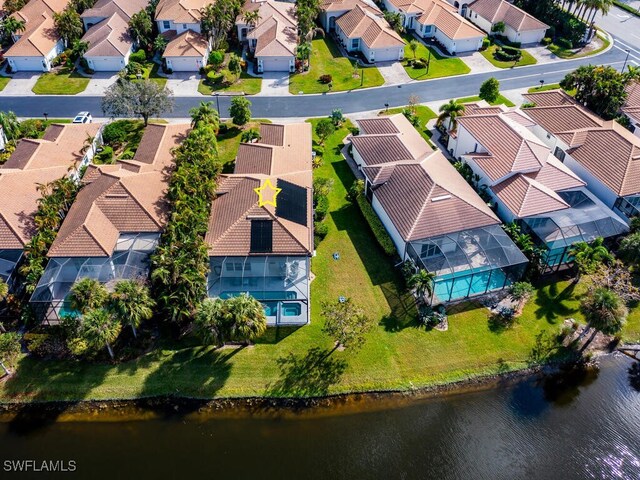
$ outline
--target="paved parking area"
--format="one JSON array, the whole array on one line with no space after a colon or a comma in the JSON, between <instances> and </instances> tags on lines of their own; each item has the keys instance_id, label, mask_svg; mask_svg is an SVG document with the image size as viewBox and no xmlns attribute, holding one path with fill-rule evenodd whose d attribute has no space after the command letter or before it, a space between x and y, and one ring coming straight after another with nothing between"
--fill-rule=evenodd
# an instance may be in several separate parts
<instances>
[{"instance_id":1,"label":"paved parking area","mask_svg":"<svg viewBox=\"0 0 640 480\"><path fill-rule=\"evenodd\" d=\"M11 75L11 79L4 89L0 92L0 96L18 96L35 95L32 91L32 89L42 72L19 72Z\"/></svg>"},{"instance_id":2,"label":"paved parking area","mask_svg":"<svg viewBox=\"0 0 640 480\"><path fill-rule=\"evenodd\" d=\"M384 62L376 63L376 66L383 77L385 81L384 85L391 85L404 84L409 82L412 80L405 70L400 61L394 61L392 62Z\"/></svg>"},{"instance_id":3,"label":"paved parking area","mask_svg":"<svg viewBox=\"0 0 640 480\"><path fill-rule=\"evenodd\" d=\"M113 72L97 72L90 76L91 80L84 91L77 95L92 96L100 96L104 95L105 90L110 86L116 81L118 77L117 73Z\"/></svg>"},{"instance_id":4,"label":"paved parking area","mask_svg":"<svg viewBox=\"0 0 640 480\"><path fill-rule=\"evenodd\" d=\"M290 95L289 88L289 72L264 72L263 77L261 91L256 95L277 96L283 96Z\"/></svg>"}]
</instances>

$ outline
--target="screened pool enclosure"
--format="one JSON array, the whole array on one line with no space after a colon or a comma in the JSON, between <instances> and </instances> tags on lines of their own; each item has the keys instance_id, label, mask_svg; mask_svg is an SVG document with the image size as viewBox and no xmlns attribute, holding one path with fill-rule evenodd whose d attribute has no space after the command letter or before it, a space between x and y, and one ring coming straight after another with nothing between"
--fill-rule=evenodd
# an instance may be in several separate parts
<instances>
[{"instance_id":1,"label":"screened pool enclosure","mask_svg":"<svg viewBox=\"0 0 640 480\"><path fill-rule=\"evenodd\" d=\"M434 289L430 303L435 304L454 301L503 289L520 278L524 273L528 262L526 258L499 225L492 225L408 243L407 254L417 266L435 274Z\"/></svg>"},{"instance_id":2,"label":"screened pool enclosure","mask_svg":"<svg viewBox=\"0 0 640 480\"><path fill-rule=\"evenodd\" d=\"M155 249L159 239L159 234L122 234L118 240L113 253L110 257L58 257L50 258L44 273L39 282L30 300L32 306L38 318L42 321L57 321L64 315L73 315L77 313L71 309L68 299L68 295L74 283L83 278L93 278L110 287L117 280L142 278L147 279L149 272L149 258Z\"/></svg>"},{"instance_id":3,"label":"screened pool enclosure","mask_svg":"<svg viewBox=\"0 0 640 480\"><path fill-rule=\"evenodd\" d=\"M247 293L261 302L265 310L268 325L302 325L308 323L309 317L308 301L309 297L309 258L304 256L249 256L245 257L210 257L210 272L208 280L208 297L219 297L224 299Z\"/></svg>"},{"instance_id":4,"label":"screened pool enclosure","mask_svg":"<svg viewBox=\"0 0 640 480\"><path fill-rule=\"evenodd\" d=\"M569 252L573 244L583 241L590 242L601 236L605 239L618 236L628 231L628 225L611 210L590 194L582 190L576 190L557 193L572 207L566 209L525 218L521 220L523 231L530 234L537 243L547 249L544 259L547 268L546 273L557 270L564 264L571 262Z\"/></svg>"},{"instance_id":5,"label":"screened pool enclosure","mask_svg":"<svg viewBox=\"0 0 640 480\"><path fill-rule=\"evenodd\" d=\"M24 250L18 249L0 249L0 279L6 283L11 284L12 280L15 276L14 274L16 267L22 256Z\"/></svg>"}]
</instances>

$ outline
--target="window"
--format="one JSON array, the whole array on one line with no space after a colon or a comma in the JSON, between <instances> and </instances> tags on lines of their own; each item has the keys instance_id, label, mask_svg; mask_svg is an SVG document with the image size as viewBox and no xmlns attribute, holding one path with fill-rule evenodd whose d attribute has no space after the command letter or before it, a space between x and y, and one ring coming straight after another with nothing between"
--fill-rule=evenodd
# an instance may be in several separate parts
<instances>
[{"instance_id":1,"label":"window","mask_svg":"<svg viewBox=\"0 0 640 480\"><path fill-rule=\"evenodd\" d=\"M353 39L352 42L352 48L358 48L359 46L359 39Z\"/></svg>"},{"instance_id":2,"label":"window","mask_svg":"<svg viewBox=\"0 0 640 480\"><path fill-rule=\"evenodd\" d=\"M435 256L440 254L440 250L437 245L433 244L423 244L421 247L421 252L420 257L422 258L426 258Z\"/></svg>"},{"instance_id":3,"label":"window","mask_svg":"<svg viewBox=\"0 0 640 480\"><path fill-rule=\"evenodd\" d=\"M431 25L425 25L424 28L424 33L431 33L432 27Z\"/></svg>"},{"instance_id":4,"label":"window","mask_svg":"<svg viewBox=\"0 0 640 480\"><path fill-rule=\"evenodd\" d=\"M562 162L564 162L566 154L561 148L556 146L554 153L554 156L560 160Z\"/></svg>"},{"instance_id":5,"label":"window","mask_svg":"<svg viewBox=\"0 0 640 480\"><path fill-rule=\"evenodd\" d=\"M187 29L187 25L186 24L182 24L182 29L185 30Z\"/></svg>"},{"instance_id":6,"label":"window","mask_svg":"<svg viewBox=\"0 0 640 480\"><path fill-rule=\"evenodd\" d=\"M166 29L170 29L170 21L164 20L163 23L163 28Z\"/></svg>"},{"instance_id":7,"label":"window","mask_svg":"<svg viewBox=\"0 0 640 480\"><path fill-rule=\"evenodd\" d=\"M546 218L532 218L527 220L527 222L530 228L533 229L537 228L541 226L546 222Z\"/></svg>"}]
</instances>

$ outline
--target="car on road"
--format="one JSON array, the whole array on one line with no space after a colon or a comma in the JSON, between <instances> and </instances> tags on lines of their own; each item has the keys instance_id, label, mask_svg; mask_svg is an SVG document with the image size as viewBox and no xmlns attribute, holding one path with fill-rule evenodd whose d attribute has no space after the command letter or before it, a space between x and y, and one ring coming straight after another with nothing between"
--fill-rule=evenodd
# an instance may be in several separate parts
<instances>
[{"instance_id":1,"label":"car on road","mask_svg":"<svg viewBox=\"0 0 640 480\"><path fill-rule=\"evenodd\" d=\"M73 123L92 123L92 115L88 112L84 111L86 112L79 112L75 117L72 122Z\"/></svg>"}]
</instances>

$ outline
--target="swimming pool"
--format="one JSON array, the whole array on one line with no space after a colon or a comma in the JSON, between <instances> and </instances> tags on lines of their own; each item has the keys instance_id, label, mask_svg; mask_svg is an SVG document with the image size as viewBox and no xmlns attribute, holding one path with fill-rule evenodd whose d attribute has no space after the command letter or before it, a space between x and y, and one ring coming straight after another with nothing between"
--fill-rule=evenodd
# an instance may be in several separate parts
<instances>
[{"instance_id":1,"label":"swimming pool","mask_svg":"<svg viewBox=\"0 0 640 480\"><path fill-rule=\"evenodd\" d=\"M220 293L220 298L225 299L241 295L241 294L246 293L260 301L267 300L293 300L297 299L297 293L294 291L256 291L244 290L242 291L225 291Z\"/></svg>"},{"instance_id":2,"label":"swimming pool","mask_svg":"<svg viewBox=\"0 0 640 480\"><path fill-rule=\"evenodd\" d=\"M470 271L468 275L456 278L448 278L450 274L445 276L436 278L434 289L436 295L440 301L450 301L481 294L490 291L503 288L507 279L505 273L498 269L481 272L475 272Z\"/></svg>"}]
</instances>

